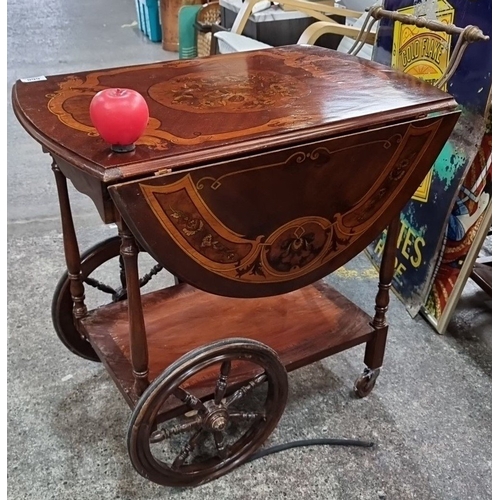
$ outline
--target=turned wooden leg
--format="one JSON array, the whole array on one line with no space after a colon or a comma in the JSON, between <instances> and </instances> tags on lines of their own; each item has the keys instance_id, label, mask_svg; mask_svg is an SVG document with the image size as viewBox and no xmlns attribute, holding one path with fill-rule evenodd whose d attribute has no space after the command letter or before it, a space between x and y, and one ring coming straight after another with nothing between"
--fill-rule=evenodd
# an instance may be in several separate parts
<instances>
[{"instance_id":1,"label":"turned wooden leg","mask_svg":"<svg viewBox=\"0 0 500 500\"><path fill-rule=\"evenodd\" d=\"M364 361L366 367L362 375L356 380L354 388L355 393L360 397L364 397L370 393L374 386L382 365L385 351L388 329L388 325L386 315L390 299L390 288L394 273L395 263L397 248L397 241L401 223L400 223L399 213L389 226L384 250L380 267L378 291L375 301L375 314L370 324L374 328L375 332L374 336L366 345Z\"/></svg>"},{"instance_id":2,"label":"turned wooden leg","mask_svg":"<svg viewBox=\"0 0 500 500\"><path fill-rule=\"evenodd\" d=\"M60 170L54 159L51 166L55 176L61 216L64 250L65 257L70 283L70 292L73 303L73 316L75 320L79 320L87 315L87 308L85 304L85 294L82 279L80 253L76 236L69 198L66 178Z\"/></svg>"},{"instance_id":3,"label":"turned wooden leg","mask_svg":"<svg viewBox=\"0 0 500 500\"><path fill-rule=\"evenodd\" d=\"M123 221L121 221L119 227L119 232L122 241L120 251L125 270L128 300L129 336L131 359L135 382L133 388L139 397L149 385L148 376L148 351L141 297L138 270L138 247L136 241Z\"/></svg>"},{"instance_id":4,"label":"turned wooden leg","mask_svg":"<svg viewBox=\"0 0 500 500\"><path fill-rule=\"evenodd\" d=\"M369 368L373 370L381 367L383 362L388 326L386 315L390 299L390 289L394 273L397 245L397 240L400 229L400 221L399 216L391 222L389 227L380 268L378 291L375 301L375 314L371 324L376 331L375 337L367 343L364 362Z\"/></svg>"}]
</instances>

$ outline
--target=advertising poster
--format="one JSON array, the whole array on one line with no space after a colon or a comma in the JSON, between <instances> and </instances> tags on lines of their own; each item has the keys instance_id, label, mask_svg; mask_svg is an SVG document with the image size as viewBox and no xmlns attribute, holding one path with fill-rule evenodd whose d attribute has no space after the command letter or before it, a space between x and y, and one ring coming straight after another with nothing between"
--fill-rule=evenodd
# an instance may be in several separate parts
<instances>
[{"instance_id":1,"label":"advertising poster","mask_svg":"<svg viewBox=\"0 0 500 500\"><path fill-rule=\"evenodd\" d=\"M467 48L457 70L444 89L454 97L460 106L462 114L450 138L441 152L433 167L401 214L401 229L398 239L397 261L393 283L394 290L403 302L411 316L415 316L425 305L434 280L450 218L462 185L481 145L486 128L484 116L491 88L492 47L491 40L472 43ZM458 37L383 19L380 23L373 55L374 60L395 68L434 84L438 81L446 70ZM476 25L487 35L491 37L492 18L491 0L384 0L384 8L407 14L420 16L461 27ZM380 263L386 235L384 233L367 248L368 255L377 268Z\"/></svg>"},{"instance_id":2,"label":"advertising poster","mask_svg":"<svg viewBox=\"0 0 500 500\"><path fill-rule=\"evenodd\" d=\"M424 314L440 334L444 332L465 284L470 275L477 254L491 225L491 169L492 137L490 128L484 137L480 148L473 163L466 176L449 219L448 225L429 295L423 309Z\"/></svg>"}]
</instances>

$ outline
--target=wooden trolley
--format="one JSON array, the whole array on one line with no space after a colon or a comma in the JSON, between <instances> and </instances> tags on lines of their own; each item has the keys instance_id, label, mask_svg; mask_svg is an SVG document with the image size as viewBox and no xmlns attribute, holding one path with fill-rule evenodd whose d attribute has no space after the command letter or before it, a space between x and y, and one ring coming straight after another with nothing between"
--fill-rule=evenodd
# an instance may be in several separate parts
<instances>
[{"instance_id":1,"label":"wooden trolley","mask_svg":"<svg viewBox=\"0 0 500 500\"><path fill-rule=\"evenodd\" d=\"M245 462L261 446L279 422L287 400L287 372L365 342L365 369L354 385L359 398L371 392L383 362L388 325L386 319L399 225L399 213L433 164L460 115L453 97L427 84L375 63L316 47L290 46L260 51L48 77L43 81L17 82L13 90L13 107L22 125L52 157L60 204L67 270L55 291L53 313L54 326L61 340L75 355L102 362L133 411L126 440L131 460L138 473L157 483L174 486L196 485L216 478ZM151 115L148 127L132 153L113 153L97 134L89 119L88 106L96 92L111 86L138 90L147 100ZM373 318L322 280L357 255L389 225ZM67 180L92 199L104 223L117 223L119 234L80 255L68 195ZM113 258L120 259L121 290L111 289L91 276L99 267ZM163 266L178 278L175 285L141 295L141 285ZM85 289L89 284L113 294L112 302L90 311L86 308ZM138 272L138 252L147 252L159 264L142 280Z\"/></svg>"}]
</instances>

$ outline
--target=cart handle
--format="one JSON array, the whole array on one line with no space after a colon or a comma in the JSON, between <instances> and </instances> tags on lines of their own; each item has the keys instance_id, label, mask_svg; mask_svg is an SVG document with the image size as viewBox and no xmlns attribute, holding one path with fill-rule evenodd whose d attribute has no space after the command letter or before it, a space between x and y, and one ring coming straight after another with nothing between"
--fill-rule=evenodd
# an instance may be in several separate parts
<instances>
[{"instance_id":1,"label":"cart handle","mask_svg":"<svg viewBox=\"0 0 500 500\"><path fill-rule=\"evenodd\" d=\"M355 56L361 49L366 41L367 35L371 30L375 22L383 18L401 22L403 24L416 26L438 32L444 32L450 35L459 35L457 43L450 58L449 63L440 80L436 82L435 86L441 89L448 82L455 72L462 58L464 52L469 44L478 41L487 41L491 38L484 34L478 26L469 25L464 28L458 27L453 24L445 24L435 20L429 20L422 16L410 15L384 9L380 6L373 6L368 10L368 14L355 42L348 53Z\"/></svg>"}]
</instances>

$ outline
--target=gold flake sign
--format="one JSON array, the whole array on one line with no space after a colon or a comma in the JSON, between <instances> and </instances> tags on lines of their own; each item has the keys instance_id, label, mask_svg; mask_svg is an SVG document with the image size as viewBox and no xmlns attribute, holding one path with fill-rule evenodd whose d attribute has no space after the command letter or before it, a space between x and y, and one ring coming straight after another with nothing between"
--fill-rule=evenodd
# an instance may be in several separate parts
<instances>
[{"instance_id":1,"label":"gold flake sign","mask_svg":"<svg viewBox=\"0 0 500 500\"><path fill-rule=\"evenodd\" d=\"M409 25L404 25L396 20L394 27L394 33L391 66L434 85L442 77L449 63L451 48L451 35ZM453 24L454 18L454 8L445 0L435 0L426 2L397 10L402 14L411 15L422 15L427 8L433 11L427 13L427 18L432 18L446 24ZM431 185L433 170L431 169L417 190L412 199L422 202L427 202Z\"/></svg>"}]
</instances>

